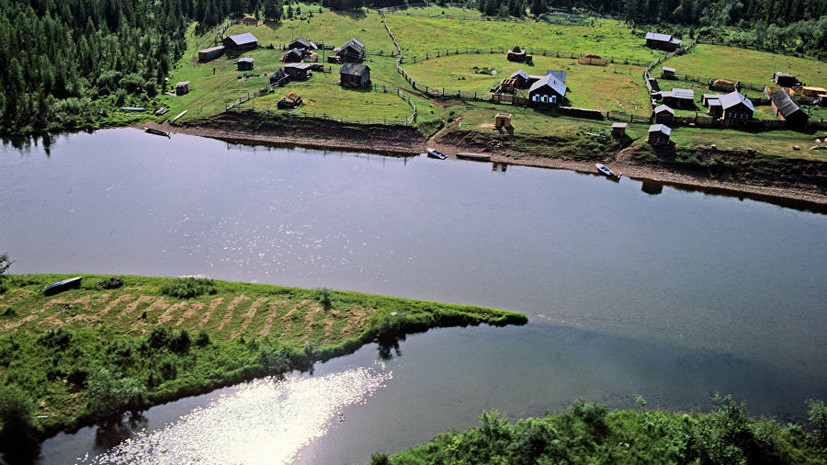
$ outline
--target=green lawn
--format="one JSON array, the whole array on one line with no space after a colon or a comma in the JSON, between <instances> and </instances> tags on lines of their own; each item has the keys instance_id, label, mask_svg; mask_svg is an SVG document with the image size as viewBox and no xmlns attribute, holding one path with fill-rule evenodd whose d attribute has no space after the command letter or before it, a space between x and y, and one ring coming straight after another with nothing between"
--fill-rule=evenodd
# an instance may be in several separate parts
<instances>
[{"instance_id":1,"label":"green lawn","mask_svg":"<svg viewBox=\"0 0 827 465\"><path fill-rule=\"evenodd\" d=\"M827 64L814 60L730 47L702 44L698 44L690 53L680 56L675 56L667 60L664 65L675 68L678 74L698 75L716 79L720 78L760 85L769 84L774 72L779 71L796 75L798 79L810 85L827 86Z\"/></svg>"},{"instance_id":2,"label":"green lawn","mask_svg":"<svg viewBox=\"0 0 827 465\"><path fill-rule=\"evenodd\" d=\"M530 74L544 74L546 70L563 70L567 72L566 84L569 89L566 95L572 107L596 109L603 111L613 110L636 114L646 114L648 101L645 88L640 77L643 71L642 67L610 64L604 67L577 64L577 60L537 56L534 60L535 66L526 66L522 64L507 61L504 55L486 53L484 54L463 54L431 59L403 66L407 73L419 83L435 87L441 87L486 93L514 72L521 69ZM496 74L475 73L474 67L494 70Z\"/></svg>"},{"instance_id":3,"label":"green lawn","mask_svg":"<svg viewBox=\"0 0 827 465\"><path fill-rule=\"evenodd\" d=\"M503 21L486 21L468 14L463 8L445 8L445 15L435 14L436 7L429 7L430 16L414 14L418 9L400 10L388 15L388 24L408 57L438 50L452 49L501 47L508 49L516 45L526 48L543 49L563 52L594 53L606 57L623 58L650 61L663 54L646 48L643 38L632 34L629 27L622 22L604 19L595 20L595 27L583 26L559 26L527 19L523 22Z\"/></svg>"}]
</instances>

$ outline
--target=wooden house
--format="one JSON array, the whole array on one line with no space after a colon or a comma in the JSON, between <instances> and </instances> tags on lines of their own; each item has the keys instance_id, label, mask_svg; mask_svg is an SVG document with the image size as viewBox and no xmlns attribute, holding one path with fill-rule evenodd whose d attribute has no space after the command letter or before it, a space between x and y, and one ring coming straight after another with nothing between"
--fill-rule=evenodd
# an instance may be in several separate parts
<instances>
[{"instance_id":1,"label":"wooden house","mask_svg":"<svg viewBox=\"0 0 827 465\"><path fill-rule=\"evenodd\" d=\"M650 48L672 52L677 49L681 42L680 40L674 38L670 35L666 34L652 32L648 32L645 37L646 41L646 46Z\"/></svg>"},{"instance_id":2,"label":"wooden house","mask_svg":"<svg viewBox=\"0 0 827 465\"><path fill-rule=\"evenodd\" d=\"M670 143L671 128L662 124L655 124L650 126L648 133L647 141L650 145L657 146L662 146L669 145Z\"/></svg>"},{"instance_id":3,"label":"wooden house","mask_svg":"<svg viewBox=\"0 0 827 465\"><path fill-rule=\"evenodd\" d=\"M663 68L662 66L662 71L661 78L664 79L676 79L675 72L677 71L673 68L664 66Z\"/></svg>"},{"instance_id":4,"label":"wooden house","mask_svg":"<svg viewBox=\"0 0 827 465\"><path fill-rule=\"evenodd\" d=\"M340 47L336 48L333 50L337 58L335 61L339 63L360 63L365 60L366 50L366 46L356 39L353 38Z\"/></svg>"},{"instance_id":5,"label":"wooden house","mask_svg":"<svg viewBox=\"0 0 827 465\"><path fill-rule=\"evenodd\" d=\"M653 113L657 122L660 123L670 122L674 118L675 114L674 110L668 106L664 104L665 105L660 105L654 109Z\"/></svg>"},{"instance_id":6,"label":"wooden house","mask_svg":"<svg viewBox=\"0 0 827 465\"><path fill-rule=\"evenodd\" d=\"M242 19L241 23L244 25L251 26L257 26L259 21L256 17L252 16L246 16Z\"/></svg>"},{"instance_id":7,"label":"wooden house","mask_svg":"<svg viewBox=\"0 0 827 465\"><path fill-rule=\"evenodd\" d=\"M287 76L292 80L306 80L312 75L311 71L311 65L304 63L293 63L289 64L286 64L283 68Z\"/></svg>"},{"instance_id":8,"label":"wooden house","mask_svg":"<svg viewBox=\"0 0 827 465\"><path fill-rule=\"evenodd\" d=\"M176 95L184 95L188 93L189 92L189 88L188 88L190 81L181 81L183 82L178 82L175 87L175 91Z\"/></svg>"},{"instance_id":9,"label":"wooden house","mask_svg":"<svg viewBox=\"0 0 827 465\"><path fill-rule=\"evenodd\" d=\"M616 138L619 138L625 136L628 123L622 122L617 122L612 124L611 129L611 135Z\"/></svg>"},{"instance_id":10,"label":"wooden house","mask_svg":"<svg viewBox=\"0 0 827 465\"><path fill-rule=\"evenodd\" d=\"M755 109L751 101L742 94L736 91L724 95L720 97L720 101L722 109L722 118L725 120L747 120L752 118Z\"/></svg>"},{"instance_id":11,"label":"wooden house","mask_svg":"<svg viewBox=\"0 0 827 465\"><path fill-rule=\"evenodd\" d=\"M780 89L770 95L771 105L777 117L782 121L787 121L790 126L800 126L805 124L808 119L808 115L802 110L800 106L790 95L786 90Z\"/></svg>"},{"instance_id":12,"label":"wooden house","mask_svg":"<svg viewBox=\"0 0 827 465\"><path fill-rule=\"evenodd\" d=\"M694 96L694 90L688 89L673 88L671 91L664 91L660 93L663 104L672 108L683 109L691 109L695 107Z\"/></svg>"},{"instance_id":13,"label":"wooden house","mask_svg":"<svg viewBox=\"0 0 827 465\"><path fill-rule=\"evenodd\" d=\"M507 128L511 127L512 114L503 113L499 113L495 115L494 127L497 129L503 128Z\"/></svg>"},{"instance_id":14,"label":"wooden house","mask_svg":"<svg viewBox=\"0 0 827 465\"><path fill-rule=\"evenodd\" d=\"M317 50L318 48L316 44L309 40L305 38L300 37L295 39L288 43L287 48L289 50L296 49Z\"/></svg>"},{"instance_id":15,"label":"wooden house","mask_svg":"<svg viewBox=\"0 0 827 465\"><path fill-rule=\"evenodd\" d=\"M549 72L544 77L533 83L529 89L529 101L532 106L543 107L555 107L561 105L564 100L567 87L564 82L565 76L563 73L563 80L559 79L561 76L559 73Z\"/></svg>"},{"instance_id":16,"label":"wooden house","mask_svg":"<svg viewBox=\"0 0 827 465\"><path fill-rule=\"evenodd\" d=\"M238 53L242 51L254 49L258 47L258 39L251 33L247 32L247 33L238 34L224 38L223 43L229 53Z\"/></svg>"},{"instance_id":17,"label":"wooden house","mask_svg":"<svg viewBox=\"0 0 827 465\"><path fill-rule=\"evenodd\" d=\"M223 55L224 53L225 47L223 45L201 50L198 51L198 56L199 62L205 62L210 61Z\"/></svg>"},{"instance_id":18,"label":"wooden house","mask_svg":"<svg viewBox=\"0 0 827 465\"><path fill-rule=\"evenodd\" d=\"M304 57L303 52L298 49L290 49L282 56L281 61L285 63L298 63L302 61Z\"/></svg>"},{"instance_id":19,"label":"wooden house","mask_svg":"<svg viewBox=\"0 0 827 465\"><path fill-rule=\"evenodd\" d=\"M704 99L706 109L709 117L716 118L721 118L723 115L723 107L720 98L723 95L716 95Z\"/></svg>"},{"instance_id":20,"label":"wooden house","mask_svg":"<svg viewBox=\"0 0 827 465\"><path fill-rule=\"evenodd\" d=\"M341 66L340 73L340 83L342 87L351 88L366 88L370 86L370 68L366 65L351 63L346 63Z\"/></svg>"},{"instance_id":21,"label":"wooden house","mask_svg":"<svg viewBox=\"0 0 827 465\"><path fill-rule=\"evenodd\" d=\"M788 73L782 72L775 72L773 76L772 80L777 85L781 87L794 87L800 84L795 76Z\"/></svg>"},{"instance_id":22,"label":"wooden house","mask_svg":"<svg viewBox=\"0 0 827 465\"><path fill-rule=\"evenodd\" d=\"M235 63L238 71L248 71L254 69L254 59L249 57L248 57L238 59Z\"/></svg>"}]
</instances>

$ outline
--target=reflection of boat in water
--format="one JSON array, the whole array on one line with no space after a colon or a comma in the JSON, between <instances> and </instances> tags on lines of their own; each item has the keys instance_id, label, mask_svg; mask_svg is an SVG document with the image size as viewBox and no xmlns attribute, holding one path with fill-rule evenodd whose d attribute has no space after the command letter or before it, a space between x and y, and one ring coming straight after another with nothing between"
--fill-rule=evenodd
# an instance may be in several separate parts
<instances>
[{"instance_id":1,"label":"reflection of boat in water","mask_svg":"<svg viewBox=\"0 0 827 465\"><path fill-rule=\"evenodd\" d=\"M478 161L483 161L485 162L490 161L490 155L477 153L457 153L457 158L462 159Z\"/></svg>"},{"instance_id":2,"label":"reflection of boat in water","mask_svg":"<svg viewBox=\"0 0 827 465\"><path fill-rule=\"evenodd\" d=\"M427 157L443 160L447 158L447 156L441 152L431 148L427 148Z\"/></svg>"},{"instance_id":3,"label":"reflection of boat in water","mask_svg":"<svg viewBox=\"0 0 827 465\"><path fill-rule=\"evenodd\" d=\"M603 164L597 163L595 165L598 171L602 174L608 177L620 177L613 172L613 171Z\"/></svg>"},{"instance_id":4,"label":"reflection of boat in water","mask_svg":"<svg viewBox=\"0 0 827 465\"><path fill-rule=\"evenodd\" d=\"M44 293L47 297L48 296L56 294L66 291L70 289L76 289L80 288L82 277L76 277L68 279L49 285L45 288Z\"/></svg>"}]
</instances>

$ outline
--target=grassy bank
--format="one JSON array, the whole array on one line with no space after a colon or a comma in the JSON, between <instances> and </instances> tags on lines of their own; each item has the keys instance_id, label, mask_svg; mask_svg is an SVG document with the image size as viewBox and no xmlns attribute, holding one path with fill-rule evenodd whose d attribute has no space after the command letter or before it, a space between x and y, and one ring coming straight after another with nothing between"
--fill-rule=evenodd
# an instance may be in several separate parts
<instances>
[{"instance_id":1,"label":"grassy bank","mask_svg":"<svg viewBox=\"0 0 827 465\"><path fill-rule=\"evenodd\" d=\"M482 413L480 426L464 432L455 431L442 434L428 442L389 456L384 453L373 454L370 465L479 464L569 464L573 463L606 464L742 464L811 465L827 463L827 412L822 401L810 402L810 427L814 428L814 434L804 433L800 425L781 425L770 419L750 419L744 406L736 403L729 397L715 397L715 410L707 414L683 414L667 411L626 410L610 411L604 405L575 401L567 411L540 418L527 418L511 424L498 412Z\"/></svg>"},{"instance_id":2,"label":"grassy bank","mask_svg":"<svg viewBox=\"0 0 827 465\"><path fill-rule=\"evenodd\" d=\"M66 275L16 275L5 279L6 291L0 295L0 383L4 402L0 402L0 420L6 440L23 436L38 438L130 410L142 408L258 377L308 369L314 362L349 353L369 342L380 342L380 354L406 334L436 327L481 324L501 325L526 323L527 319L520 314L469 306L442 304L320 289L314 290L197 279L121 277L122 285L106 276L84 275L82 288L47 297L43 295L44 286L70 276Z\"/></svg>"}]
</instances>

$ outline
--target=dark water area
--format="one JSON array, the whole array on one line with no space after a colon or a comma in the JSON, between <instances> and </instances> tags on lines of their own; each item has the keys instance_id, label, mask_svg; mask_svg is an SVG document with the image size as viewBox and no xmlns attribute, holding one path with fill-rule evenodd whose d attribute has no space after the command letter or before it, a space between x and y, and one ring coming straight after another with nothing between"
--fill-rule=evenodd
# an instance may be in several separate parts
<instances>
[{"instance_id":1,"label":"dark water area","mask_svg":"<svg viewBox=\"0 0 827 465\"><path fill-rule=\"evenodd\" d=\"M149 409L132 422L57 436L43 444L36 463L267 463L334 464L369 461L371 452L400 450L448 429L472 427L482 410L499 409L512 419L565 408L577 396L628 408L639 394L654 408L707 410L712 393L731 393L754 413L800 420L808 398L827 398L827 355L825 333L827 285L827 216L756 201L694 192L627 179L619 182L572 172L419 157L408 158L290 148L246 146L182 135L162 139L130 128L56 137L47 144L0 148L0 248L16 260L10 272L59 272L172 276L187 275L315 288L320 287L501 308L527 313L531 322L524 327L443 329L408 337L391 360L381 360L375 345L316 367L314 374L296 374L283 381L261 380Z\"/></svg>"}]
</instances>

